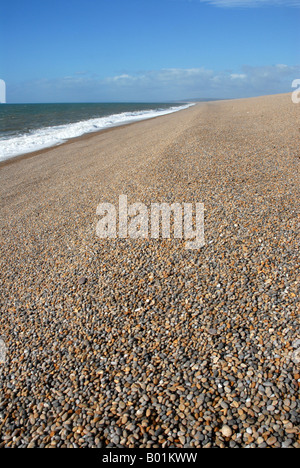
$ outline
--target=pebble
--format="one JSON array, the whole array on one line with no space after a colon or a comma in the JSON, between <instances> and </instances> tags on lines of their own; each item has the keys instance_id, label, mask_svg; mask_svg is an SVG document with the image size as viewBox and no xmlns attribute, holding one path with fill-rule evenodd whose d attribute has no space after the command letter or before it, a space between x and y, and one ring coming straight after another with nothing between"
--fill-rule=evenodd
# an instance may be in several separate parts
<instances>
[{"instance_id":1,"label":"pebble","mask_svg":"<svg viewBox=\"0 0 300 468\"><path fill-rule=\"evenodd\" d=\"M299 300L297 206L299 200L297 174L299 149L294 127L297 106L290 105L290 95L233 102L200 105L172 115L94 136L84 144L79 141L49 150L40 167L40 155L1 167L1 239L0 331L6 346L6 362L0 365L0 447L156 448L209 447L282 447L299 448L299 318L297 314ZM93 235L93 223L97 223L96 208L100 201L118 202L118 194L128 193L128 202L200 201L205 204L205 247L186 251L183 241L164 239L99 239Z\"/></svg>"},{"instance_id":2,"label":"pebble","mask_svg":"<svg viewBox=\"0 0 300 468\"><path fill-rule=\"evenodd\" d=\"M221 430L222 435L226 438L230 438L232 436L232 432L231 428L227 425L224 425Z\"/></svg>"},{"instance_id":3,"label":"pebble","mask_svg":"<svg viewBox=\"0 0 300 468\"><path fill-rule=\"evenodd\" d=\"M78 280L78 284L80 285L84 285L87 281L87 278L85 277L80 277Z\"/></svg>"},{"instance_id":4,"label":"pebble","mask_svg":"<svg viewBox=\"0 0 300 468\"><path fill-rule=\"evenodd\" d=\"M268 446L269 445L274 445L277 441L276 437L272 436L273 437L268 438L266 442Z\"/></svg>"}]
</instances>

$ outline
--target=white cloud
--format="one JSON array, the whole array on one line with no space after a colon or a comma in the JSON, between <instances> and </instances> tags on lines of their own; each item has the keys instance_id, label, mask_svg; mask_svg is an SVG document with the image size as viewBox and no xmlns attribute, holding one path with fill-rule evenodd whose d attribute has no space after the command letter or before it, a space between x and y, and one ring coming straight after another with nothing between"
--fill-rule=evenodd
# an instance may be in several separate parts
<instances>
[{"instance_id":1,"label":"white cloud","mask_svg":"<svg viewBox=\"0 0 300 468\"><path fill-rule=\"evenodd\" d=\"M233 79L243 79L247 78L247 75L245 74L232 74L229 76Z\"/></svg>"},{"instance_id":2,"label":"white cloud","mask_svg":"<svg viewBox=\"0 0 300 468\"><path fill-rule=\"evenodd\" d=\"M277 6L296 7L300 7L300 0L197 0L203 3L210 4L217 7L230 8L238 7L247 8L259 7L268 6Z\"/></svg>"},{"instance_id":3,"label":"white cloud","mask_svg":"<svg viewBox=\"0 0 300 468\"><path fill-rule=\"evenodd\" d=\"M167 99L176 99L192 97L239 97L262 94L270 94L284 92L288 92L291 86L292 80L300 75L300 66L290 66L284 64L256 67L244 65L240 71L222 71L216 72L212 70L201 68L186 69L176 68L147 71L139 74L131 75L126 75L126 80L118 79L121 77L112 77L105 80L106 85L113 85L115 92L119 94L123 90L132 90L136 95L147 92L154 95L159 93Z\"/></svg>"},{"instance_id":4,"label":"white cloud","mask_svg":"<svg viewBox=\"0 0 300 468\"><path fill-rule=\"evenodd\" d=\"M119 75L111 78L106 79L109 81L118 82L123 82L129 79L130 80L133 78L130 75L126 74L121 74L123 75Z\"/></svg>"},{"instance_id":5,"label":"white cloud","mask_svg":"<svg viewBox=\"0 0 300 468\"><path fill-rule=\"evenodd\" d=\"M292 91L292 81L300 77L300 66L289 66L285 64L278 65L254 67L245 65L239 70L216 71L202 67L186 69L180 68L172 68L156 70L150 70L137 73L125 73L101 79L93 76L80 76L76 75L58 78L54 80L41 79L34 82L22 83L10 90L10 102L66 102L75 101L79 102L96 101L160 101L199 98L232 98L249 97L258 95L282 93Z\"/></svg>"}]
</instances>

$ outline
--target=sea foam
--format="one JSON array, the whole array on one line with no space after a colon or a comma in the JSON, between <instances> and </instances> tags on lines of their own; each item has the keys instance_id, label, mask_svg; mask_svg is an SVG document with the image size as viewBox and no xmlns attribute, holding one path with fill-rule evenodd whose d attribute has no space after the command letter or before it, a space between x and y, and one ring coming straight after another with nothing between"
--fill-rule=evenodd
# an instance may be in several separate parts
<instances>
[{"instance_id":1,"label":"sea foam","mask_svg":"<svg viewBox=\"0 0 300 468\"><path fill-rule=\"evenodd\" d=\"M61 144L70 139L81 136L87 133L99 131L103 129L133 122L152 118L176 112L187 108L195 104L191 103L180 106L172 107L165 109L157 109L131 112L125 112L104 117L95 118L62 125L43 127L39 129L32 130L28 133L10 137L5 137L0 140L0 161L5 160L20 155L36 151Z\"/></svg>"}]
</instances>

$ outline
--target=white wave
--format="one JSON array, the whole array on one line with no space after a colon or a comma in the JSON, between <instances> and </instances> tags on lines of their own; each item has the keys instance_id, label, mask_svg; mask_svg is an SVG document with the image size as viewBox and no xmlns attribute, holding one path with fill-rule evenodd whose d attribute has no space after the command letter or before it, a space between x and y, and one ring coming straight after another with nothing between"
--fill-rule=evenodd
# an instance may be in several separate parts
<instances>
[{"instance_id":1,"label":"white wave","mask_svg":"<svg viewBox=\"0 0 300 468\"><path fill-rule=\"evenodd\" d=\"M96 118L63 125L41 128L28 133L0 140L0 161L8 159L13 157L19 155L58 145L70 139L80 136L84 134L98 131L107 128L133 122L135 121L149 119L155 117L172 113L188 108L195 104L191 103L185 105L174 107L167 109L157 109L116 114L104 117Z\"/></svg>"}]
</instances>

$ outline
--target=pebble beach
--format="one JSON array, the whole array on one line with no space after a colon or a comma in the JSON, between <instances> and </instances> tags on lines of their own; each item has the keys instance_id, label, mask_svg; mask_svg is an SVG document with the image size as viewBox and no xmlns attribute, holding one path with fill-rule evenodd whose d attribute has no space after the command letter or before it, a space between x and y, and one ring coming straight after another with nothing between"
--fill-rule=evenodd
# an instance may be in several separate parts
<instances>
[{"instance_id":1,"label":"pebble beach","mask_svg":"<svg viewBox=\"0 0 300 468\"><path fill-rule=\"evenodd\" d=\"M299 411L300 368L299 293L299 218L300 106L292 103L290 94L245 99L199 103L182 111L85 136L46 150L0 163L1 194L0 337L7 351L0 365L0 447L11 448L257 448L300 448ZM199 249L187 250L183 239L101 239L96 236L97 206L105 201L117 206L120 194L126 194L130 203L203 203L205 208L205 245Z\"/></svg>"}]
</instances>

